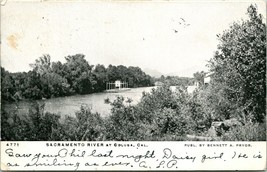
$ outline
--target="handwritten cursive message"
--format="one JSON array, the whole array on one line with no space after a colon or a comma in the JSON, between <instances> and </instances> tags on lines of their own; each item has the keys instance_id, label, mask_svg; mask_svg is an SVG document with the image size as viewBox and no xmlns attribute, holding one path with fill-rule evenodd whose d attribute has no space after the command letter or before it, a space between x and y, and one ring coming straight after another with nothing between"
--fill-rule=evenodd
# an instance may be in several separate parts
<instances>
[{"instance_id":1,"label":"handwritten cursive message","mask_svg":"<svg viewBox=\"0 0 267 172\"><path fill-rule=\"evenodd\" d=\"M136 170L185 170L210 169L215 170L227 167L233 169L241 169L246 168L246 163L250 164L254 163L257 168L264 168L266 157L265 142L240 143L236 142L217 143L213 142L209 143L201 142L144 142L1 142L1 169L6 170L64 170L92 170L96 169L101 170L127 169Z\"/></svg>"}]
</instances>

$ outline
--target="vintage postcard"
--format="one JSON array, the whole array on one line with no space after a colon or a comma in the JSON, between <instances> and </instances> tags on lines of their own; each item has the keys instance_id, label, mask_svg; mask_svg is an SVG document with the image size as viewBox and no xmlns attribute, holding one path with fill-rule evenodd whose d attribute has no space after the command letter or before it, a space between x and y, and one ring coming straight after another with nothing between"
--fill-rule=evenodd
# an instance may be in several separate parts
<instances>
[{"instance_id":1,"label":"vintage postcard","mask_svg":"<svg viewBox=\"0 0 267 172\"><path fill-rule=\"evenodd\" d=\"M23 0L1 0L1 170L7 171L88 170L241 170L266 170L266 0L241 0L237 1L221 0L198 1L194 0L158 1L87 1L49 0L45 1Z\"/></svg>"}]
</instances>

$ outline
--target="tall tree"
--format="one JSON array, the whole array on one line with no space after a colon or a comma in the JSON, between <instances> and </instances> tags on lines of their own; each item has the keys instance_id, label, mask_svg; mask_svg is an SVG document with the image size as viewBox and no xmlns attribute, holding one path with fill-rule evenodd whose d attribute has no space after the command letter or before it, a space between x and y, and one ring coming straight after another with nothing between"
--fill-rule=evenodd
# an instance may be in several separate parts
<instances>
[{"instance_id":1,"label":"tall tree","mask_svg":"<svg viewBox=\"0 0 267 172\"><path fill-rule=\"evenodd\" d=\"M93 74L95 82L96 80L96 85L95 83L94 88L97 92L102 91L106 89L107 75L107 71L104 65L97 64L94 69Z\"/></svg>"},{"instance_id":2,"label":"tall tree","mask_svg":"<svg viewBox=\"0 0 267 172\"><path fill-rule=\"evenodd\" d=\"M66 77L71 87L75 92L80 94L84 94L92 92L91 74L93 66L94 65L89 65L89 63L85 60L85 56L82 54L75 54L77 55L69 56L65 57L66 61L67 61L64 65L64 69L66 72Z\"/></svg>"},{"instance_id":3,"label":"tall tree","mask_svg":"<svg viewBox=\"0 0 267 172\"><path fill-rule=\"evenodd\" d=\"M33 69L34 70L39 74L42 75L46 73L51 72L51 59L50 55L46 54L44 54L44 55L35 60L35 63L34 64L30 64L30 65Z\"/></svg>"},{"instance_id":4,"label":"tall tree","mask_svg":"<svg viewBox=\"0 0 267 172\"><path fill-rule=\"evenodd\" d=\"M220 42L216 52L210 63L210 69L213 74L213 78L216 84L224 85L225 90L228 100L238 107L243 107L243 114L254 114L254 120L260 121L265 117L266 103L265 95L266 97L266 25L263 21L262 15L257 13L257 6L250 5L247 10L248 19L240 22L234 22L229 29L224 31L222 35L217 35Z\"/></svg>"}]
</instances>

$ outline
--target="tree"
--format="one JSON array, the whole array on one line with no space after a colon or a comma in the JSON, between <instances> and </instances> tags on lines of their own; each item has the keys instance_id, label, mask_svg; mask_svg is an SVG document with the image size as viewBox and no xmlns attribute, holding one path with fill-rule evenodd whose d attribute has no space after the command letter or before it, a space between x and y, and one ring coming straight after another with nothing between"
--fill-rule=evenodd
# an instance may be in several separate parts
<instances>
[{"instance_id":1,"label":"tree","mask_svg":"<svg viewBox=\"0 0 267 172\"><path fill-rule=\"evenodd\" d=\"M52 67L52 71L57 74L63 77L67 76L66 75L66 71L64 71L64 69L63 64L59 61L57 62L52 62L52 66L50 67Z\"/></svg>"},{"instance_id":2,"label":"tree","mask_svg":"<svg viewBox=\"0 0 267 172\"><path fill-rule=\"evenodd\" d=\"M59 62L55 62L51 63L51 57L48 55L43 55L43 56L36 60L34 64L31 64L32 69L33 67L33 72L36 72L39 77L40 85L42 86L38 87L40 89L42 93L41 97L48 98L61 96L68 95L70 91L69 90L69 85L64 75L66 75L66 71L65 73L64 70L63 65ZM37 91L37 88L34 89ZM36 87L36 85L32 87Z\"/></svg>"},{"instance_id":3,"label":"tree","mask_svg":"<svg viewBox=\"0 0 267 172\"><path fill-rule=\"evenodd\" d=\"M34 100L43 98L42 97L42 85L40 77L36 71L29 71L25 80L25 85L26 89L23 93L23 97Z\"/></svg>"},{"instance_id":4,"label":"tree","mask_svg":"<svg viewBox=\"0 0 267 172\"><path fill-rule=\"evenodd\" d=\"M1 67L1 96L2 100L9 101L14 101L13 94L14 96L15 92L14 81L12 77L8 71L5 71L5 69Z\"/></svg>"},{"instance_id":5,"label":"tree","mask_svg":"<svg viewBox=\"0 0 267 172\"><path fill-rule=\"evenodd\" d=\"M118 72L117 67L112 65L109 65L107 69L107 73L108 81L111 82L115 82L113 81L118 80L119 73Z\"/></svg>"},{"instance_id":6,"label":"tree","mask_svg":"<svg viewBox=\"0 0 267 172\"><path fill-rule=\"evenodd\" d=\"M90 79L93 66L94 65L89 65L89 63L85 60L85 56L82 54L75 54L77 55L69 56L65 57L66 61L67 61L64 65L64 69L66 72L66 78L71 87L76 93L81 94L91 93L92 91L92 83Z\"/></svg>"},{"instance_id":7,"label":"tree","mask_svg":"<svg viewBox=\"0 0 267 172\"><path fill-rule=\"evenodd\" d=\"M263 21L262 15L257 13L257 6L250 5L247 10L248 19L246 21L242 20L241 22L234 22L229 29L224 31L222 35L217 35L220 42L217 48L217 50L209 65L213 75L214 83L224 85L224 90L227 96L227 98L233 106L240 107L245 115L254 114L253 120L262 121L265 115L266 105L266 101L265 97L266 93L266 25Z\"/></svg>"},{"instance_id":8,"label":"tree","mask_svg":"<svg viewBox=\"0 0 267 172\"><path fill-rule=\"evenodd\" d=\"M46 54L40 57L38 58L40 59L36 59L34 64L30 64L30 65L33 69L35 71L39 74L42 75L51 71L51 59L50 55Z\"/></svg>"},{"instance_id":9,"label":"tree","mask_svg":"<svg viewBox=\"0 0 267 172\"><path fill-rule=\"evenodd\" d=\"M93 73L94 79L96 82L95 86L94 86L96 91L102 91L106 89L107 75L107 71L104 65L101 65L99 64L95 66Z\"/></svg>"}]
</instances>

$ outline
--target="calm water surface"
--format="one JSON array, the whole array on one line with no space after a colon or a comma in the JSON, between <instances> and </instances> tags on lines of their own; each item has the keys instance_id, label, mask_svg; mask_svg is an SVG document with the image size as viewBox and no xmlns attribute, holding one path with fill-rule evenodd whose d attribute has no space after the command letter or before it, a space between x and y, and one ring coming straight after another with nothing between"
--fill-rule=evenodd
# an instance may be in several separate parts
<instances>
[{"instance_id":1,"label":"calm water surface","mask_svg":"<svg viewBox=\"0 0 267 172\"><path fill-rule=\"evenodd\" d=\"M133 88L130 90L125 92L115 93L98 93L83 95L78 95L65 97L55 98L45 100L41 100L37 102L44 102L45 104L45 111L48 112L54 113L58 113L62 115L69 115L74 116L76 111L80 109L81 105L85 105L90 106L93 112L97 112L101 114L101 116L106 116L108 115L111 108L110 104L105 104L104 101L107 97L111 101L115 100L117 96L122 96L126 98L130 98L133 100L132 104L135 104L139 102L142 96L142 92L150 92L152 88L156 88L154 87L142 87L138 88ZM17 107L14 103L10 104L3 105L4 109L10 112L15 110L16 109L17 109L19 114L27 114L31 103L28 101L22 101L20 102L19 102Z\"/></svg>"}]
</instances>

